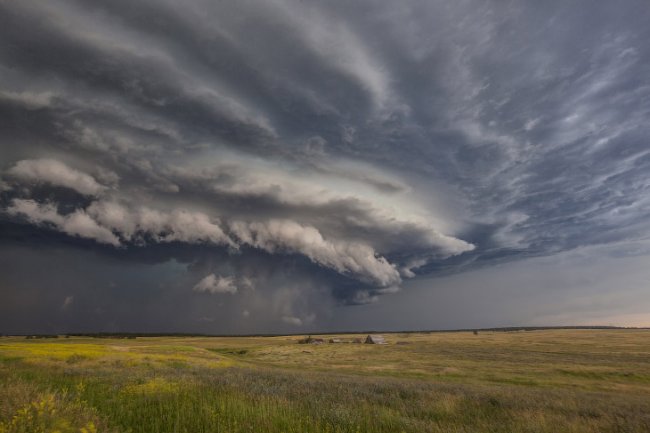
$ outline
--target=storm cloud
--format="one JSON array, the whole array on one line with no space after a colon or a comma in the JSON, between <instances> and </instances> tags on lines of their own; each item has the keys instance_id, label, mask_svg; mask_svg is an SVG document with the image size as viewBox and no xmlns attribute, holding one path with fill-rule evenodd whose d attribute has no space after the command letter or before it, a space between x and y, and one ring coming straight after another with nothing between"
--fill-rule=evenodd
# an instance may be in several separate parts
<instances>
[{"instance_id":1,"label":"storm cloud","mask_svg":"<svg viewBox=\"0 0 650 433\"><path fill-rule=\"evenodd\" d=\"M3 267L15 269L0 276L3 307L44 317L30 326L12 314L0 323L9 330L124 329L235 332L331 326L340 311L375 302L390 304L397 293L427 281L538 257L552 257L585 247L639 242L650 235L650 43L650 9L642 0L617 3L523 1L515 4L493 1L320 2L287 0L222 2L121 1L0 2L0 251ZM24 274L32 262L43 265L37 276ZM57 311L45 311L51 297L56 297ZM45 265L53 253L61 266Z\"/></svg>"}]
</instances>

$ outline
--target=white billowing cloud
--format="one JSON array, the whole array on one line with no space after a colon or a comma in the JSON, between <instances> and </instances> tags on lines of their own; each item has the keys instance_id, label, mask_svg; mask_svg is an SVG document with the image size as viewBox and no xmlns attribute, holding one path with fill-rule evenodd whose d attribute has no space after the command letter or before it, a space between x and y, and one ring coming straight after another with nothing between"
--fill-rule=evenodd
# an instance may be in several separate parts
<instances>
[{"instance_id":1,"label":"white billowing cloud","mask_svg":"<svg viewBox=\"0 0 650 433\"><path fill-rule=\"evenodd\" d=\"M205 292L213 294L222 294L227 293L234 294L238 292L238 288L235 283L235 279L231 276L225 277L218 276L214 274L210 274L204 278L193 287L193 291L198 292Z\"/></svg>"},{"instance_id":2,"label":"white billowing cloud","mask_svg":"<svg viewBox=\"0 0 650 433\"><path fill-rule=\"evenodd\" d=\"M142 241L144 235L158 242L167 242L176 241L190 243L208 242L218 245L226 245L236 250L242 244L261 249L270 253L283 252L303 254L315 263L320 265L382 287L398 286L401 282L400 271L378 253L371 244L357 240L342 240L335 237L327 238L315 227L287 219L251 222L235 220L223 224L203 213L176 209L169 212L162 212L142 206L132 210L119 203L107 201L97 201L90 205L86 212L99 223L117 233L126 240L135 241ZM442 248L447 256L473 249L473 245L457 239L433 233L430 238L422 239L427 245ZM241 282L248 287L253 285L249 282ZM412 276L406 272L405 276Z\"/></svg>"},{"instance_id":3,"label":"white billowing cloud","mask_svg":"<svg viewBox=\"0 0 650 433\"><path fill-rule=\"evenodd\" d=\"M342 273L352 274L365 280L384 287L399 284L401 280L399 273L394 265L390 264L384 257L378 256L373 248L367 244L337 240L326 240L315 227L305 226L291 220L271 220L267 222L232 222L230 227L234 234L244 243L264 250L271 253L281 251L300 253L306 256L314 262Z\"/></svg>"},{"instance_id":4,"label":"white billowing cloud","mask_svg":"<svg viewBox=\"0 0 650 433\"><path fill-rule=\"evenodd\" d=\"M399 178L386 173L381 173L363 164L335 160L326 170L307 171L294 167L290 170L273 162L260 161L231 153L217 155L213 151L201 152L201 158L194 157L182 164L165 168L165 175L188 190L202 190L208 194L215 193L222 206L230 206L224 197L235 197L242 200L249 200L254 207L258 199L272 203L284 214L283 218L298 221L303 225L316 227L325 238L346 238L350 235L357 240L373 246L376 251L394 251L404 249L435 249L438 258L450 256L473 250L475 245L442 233L434 227L445 226L450 218L439 216L432 210L424 208L409 195L408 188Z\"/></svg>"},{"instance_id":5,"label":"white billowing cloud","mask_svg":"<svg viewBox=\"0 0 650 433\"><path fill-rule=\"evenodd\" d=\"M370 243L358 240L344 240L334 237L327 238L315 227L287 219L276 219L267 221L249 222L235 220L222 224L203 213L176 209L165 213L142 206L132 210L121 204L109 201L97 201L90 205L86 212L100 224L119 234L126 240L141 241L143 235L158 242L167 242L176 241L190 243L207 242L237 248L242 244L262 249L270 253L283 252L303 254L315 263L343 274L347 274L382 287L398 286L401 281L399 270L378 253ZM419 240L427 245L442 249L445 255L454 255L473 249L474 246L458 239L439 234L432 230L430 235ZM413 276L412 272L402 272L402 276Z\"/></svg>"},{"instance_id":6,"label":"white billowing cloud","mask_svg":"<svg viewBox=\"0 0 650 433\"><path fill-rule=\"evenodd\" d=\"M109 201L98 201L91 204L88 209L88 214L92 216L101 224L119 233L125 240L136 240L136 234L146 234L159 242L179 242L194 243L207 242L236 248L236 244L224 232L217 222L211 219L207 214L200 212L193 212L182 209L175 209L170 212L162 212L142 206L132 210L118 203Z\"/></svg>"},{"instance_id":7,"label":"white billowing cloud","mask_svg":"<svg viewBox=\"0 0 650 433\"><path fill-rule=\"evenodd\" d=\"M212 187L235 195L268 197L278 201L284 206L305 208L312 216L300 215L300 226L313 228L302 231L301 235L290 234L290 243L284 246L286 250L302 253L311 250L308 256L313 261L341 272L356 274L372 274L369 280L390 285L398 281L386 260L374 258L375 253L401 249L405 242L412 247L431 248L438 250L440 256L450 256L474 249L473 245L459 239L442 234L427 224L410 219L412 215L396 215L391 207L381 206L366 193L363 197L348 195L320 184L320 178L303 181L290 180L288 174L283 174L276 169L263 171L264 176L247 174L240 179L244 168L237 166L235 173L237 180L230 184ZM165 212L144 206L130 207L111 200L94 201L85 212L99 224L129 241L143 241L143 234L157 242L175 242L198 243L205 242L237 248L236 242L223 231L226 225L205 213L180 209ZM29 173L44 172L43 167L64 165L52 160L27 160L19 162L9 171L13 174L22 173L23 178ZM320 207L330 213L329 207L345 207L344 211L363 213L362 215L324 221L330 228L323 230L320 213L313 211ZM305 235L307 244L314 233L323 238L332 239L329 246L322 248L316 247L317 243L309 247L296 238ZM196 179L208 182L219 177L221 172L203 171L199 169L192 179L183 174L185 180ZM333 239L346 238L339 230L352 230L355 234L372 233L364 239L337 242ZM327 249L334 249L337 256L343 254L353 257L345 260L347 264L331 259ZM269 223L273 232L270 237L280 244L283 235L277 231L278 223ZM405 230L420 233L406 241ZM251 242L244 242L271 251L267 241L263 247ZM234 223L232 227L241 228L241 223ZM250 236L243 232L243 241ZM174 174L178 176L181 171L177 170ZM82 191L90 191L82 186Z\"/></svg>"},{"instance_id":8,"label":"white billowing cloud","mask_svg":"<svg viewBox=\"0 0 650 433\"><path fill-rule=\"evenodd\" d=\"M292 253L304 255L314 263L381 288L397 288L405 277L415 276L411 269L423 265L426 261L404 265L393 264L380 254L371 239L350 239L339 233L324 234L315 226L288 219L273 219L266 221L245 221L234 219L223 223L205 213L183 209L172 209L166 212L143 206L133 206L109 200L99 200L92 203L85 209L79 209L69 214L63 215L58 212L56 205L50 203L40 204L32 200L15 199L7 210L12 215L23 215L34 224L51 223L61 232L116 246L126 241L142 245L148 242L180 242L192 244L207 243L237 249L243 245L263 250L269 253ZM419 238L426 244L443 250L443 254L448 256L472 249L473 245L434 232L431 239ZM213 292L225 289L227 280L217 280L213 278L195 286ZM246 278L233 282L233 289L254 289L254 283Z\"/></svg>"},{"instance_id":9,"label":"white billowing cloud","mask_svg":"<svg viewBox=\"0 0 650 433\"><path fill-rule=\"evenodd\" d=\"M182 209L176 209L167 214L143 207L138 211L139 224L146 231L156 234L159 241L167 242L176 241L190 243L195 243L206 241L218 244L223 244L230 243L229 239L218 225L212 222L206 214L199 212L192 212Z\"/></svg>"},{"instance_id":10,"label":"white billowing cloud","mask_svg":"<svg viewBox=\"0 0 650 433\"><path fill-rule=\"evenodd\" d=\"M78 210L73 213L65 217L62 229L65 233L95 240L101 243L110 244L116 246L120 245L119 239L108 229L99 225L87 214L82 210Z\"/></svg>"},{"instance_id":11,"label":"white billowing cloud","mask_svg":"<svg viewBox=\"0 0 650 433\"><path fill-rule=\"evenodd\" d=\"M43 182L72 189L84 195L99 195L108 188L100 184L91 176L87 174L72 168L56 160L49 159L20 160L6 172L11 176L23 181L34 182Z\"/></svg>"},{"instance_id":12,"label":"white billowing cloud","mask_svg":"<svg viewBox=\"0 0 650 433\"><path fill-rule=\"evenodd\" d=\"M134 235L138 229L139 218L138 220L129 209L115 202L109 201L95 201L88 207L87 212L100 223L105 226L110 228L115 231L119 232L124 239L130 240Z\"/></svg>"},{"instance_id":13,"label":"white billowing cloud","mask_svg":"<svg viewBox=\"0 0 650 433\"><path fill-rule=\"evenodd\" d=\"M62 224L64 219L58 212L57 208L54 204L48 203L44 204L40 204L32 200L18 199L14 199L11 205L7 208L7 212L11 215L23 215L31 222L35 224L46 222L48 222L58 226Z\"/></svg>"},{"instance_id":14,"label":"white billowing cloud","mask_svg":"<svg viewBox=\"0 0 650 433\"><path fill-rule=\"evenodd\" d=\"M71 214L65 215L59 214L54 204L40 204L32 200L18 199L14 199L11 205L7 208L7 212L11 215L23 215L31 222L35 224L49 223L54 225L57 229L69 235L95 240L95 241L116 246L120 245L119 239L108 229L100 225L83 210L77 210Z\"/></svg>"},{"instance_id":15,"label":"white billowing cloud","mask_svg":"<svg viewBox=\"0 0 650 433\"><path fill-rule=\"evenodd\" d=\"M353 179L337 173L308 172L297 169L289 171L273 162L264 162L232 153L219 157L211 151L201 153L201 159L194 157L183 164L166 169L166 174L187 189L217 192L216 198L222 206L230 206L224 197L250 201L253 207L259 199L278 207L273 221L242 222L237 217L223 223L240 242L271 252L282 250L306 255L314 262L342 273L347 273L384 287L399 284L399 275L387 261L376 255L405 250L425 252L430 260L445 258L476 249L472 244L440 232L433 227L432 220L439 222L441 218L409 199L408 189L399 187L399 179L386 174L376 173L357 164L347 164L344 171L355 172L366 180ZM367 183L367 176L372 176L374 184L390 185L387 192ZM405 272L402 276L414 276L413 272Z\"/></svg>"}]
</instances>

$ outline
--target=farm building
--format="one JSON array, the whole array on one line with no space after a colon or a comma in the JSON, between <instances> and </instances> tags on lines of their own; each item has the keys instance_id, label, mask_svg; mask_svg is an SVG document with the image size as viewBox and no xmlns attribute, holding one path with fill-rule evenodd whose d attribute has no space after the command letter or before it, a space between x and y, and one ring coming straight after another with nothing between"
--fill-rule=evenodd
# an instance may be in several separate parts
<instances>
[{"instance_id":1,"label":"farm building","mask_svg":"<svg viewBox=\"0 0 650 433\"><path fill-rule=\"evenodd\" d=\"M314 338L310 336L308 337L307 337L298 341L299 344L323 344L324 342L325 341L321 338Z\"/></svg>"},{"instance_id":2,"label":"farm building","mask_svg":"<svg viewBox=\"0 0 650 433\"><path fill-rule=\"evenodd\" d=\"M365 341L365 344L387 344L383 336L379 335L368 335Z\"/></svg>"}]
</instances>

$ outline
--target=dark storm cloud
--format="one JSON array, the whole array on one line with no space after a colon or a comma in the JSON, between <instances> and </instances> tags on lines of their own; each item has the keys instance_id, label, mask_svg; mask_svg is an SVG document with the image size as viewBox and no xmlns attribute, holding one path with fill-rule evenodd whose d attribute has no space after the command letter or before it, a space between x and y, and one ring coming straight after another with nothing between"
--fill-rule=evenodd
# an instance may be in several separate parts
<instances>
[{"instance_id":1,"label":"dark storm cloud","mask_svg":"<svg viewBox=\"0 0 650 433\"><path fill-rule=\"evenodd\" d=\"M174 328L232 329L263 323L271 327L315 326L335 303L364 304L398 290L405 280L418 274L443 275L522 258L554 254L581 246L621 242L647 237L650 227L648 120L650 113L650 11L642 1L595 5L590 2L401 2L317 2L280 0L267 2L61 1L0 2L0 194L2 237L22 253L10 258L10 247L3 247L7 266L28 267L25 262L44 260L31 245L62 245L64 260L88 261L98 271L80 273L74 293L53 287L63 307L51 318L52 327L83 306L83 286L126 263L134 270L115 287L99 285L105 310L130 327L137 318L122 310L122 290L132 290L133 312L157 298L146 314L152 330L173 302L179 309ZM37 296L28 303L17 290L36 294L54 278L69 281L73 272L51 268L52 275L3 277L0 284L10 300L37 308Z\"/></svg>"}]
</instances>

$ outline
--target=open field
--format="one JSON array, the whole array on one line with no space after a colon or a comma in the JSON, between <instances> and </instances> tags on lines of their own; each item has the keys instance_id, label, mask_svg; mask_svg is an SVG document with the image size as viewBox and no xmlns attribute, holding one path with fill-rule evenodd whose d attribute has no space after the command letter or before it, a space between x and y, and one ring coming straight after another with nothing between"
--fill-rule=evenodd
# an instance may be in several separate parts
<instances>
[{"instance_id":1,"label":"open field","mask_svg":"<svg viewBox=\"0 0 650 433\"><path fill-rule=\"evenodd\" d=\"M507 432L650 432L650 330L552 330L528 332L385 334L388 345L333 344L297 345L299 337L193 338L179 337L123 339L71 338L32 340L15 337L0 338L0 432L151 432Z\"/></svg>"}]
</instances>

